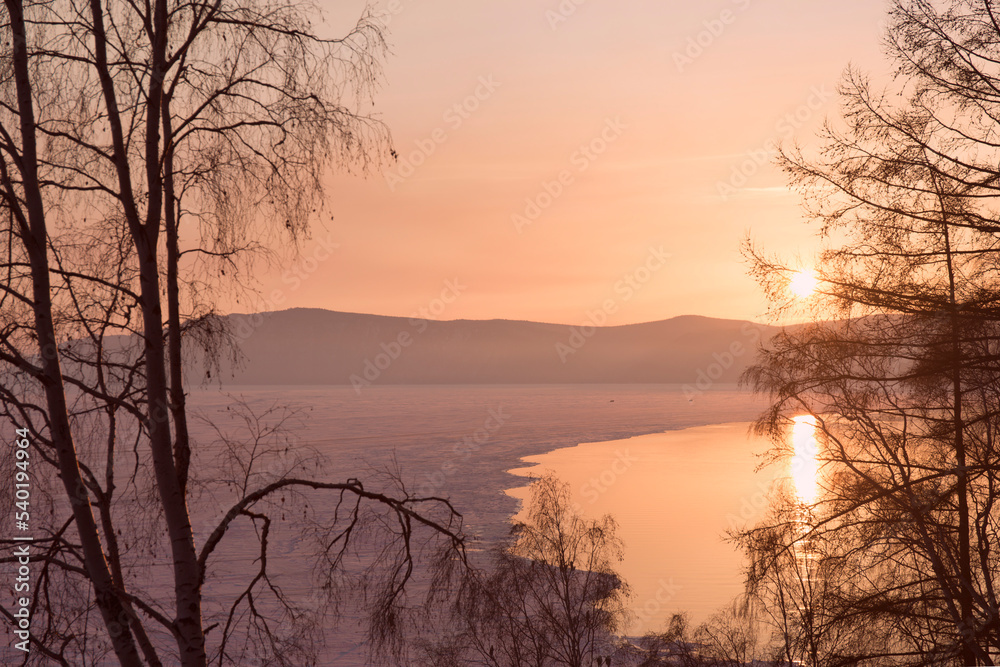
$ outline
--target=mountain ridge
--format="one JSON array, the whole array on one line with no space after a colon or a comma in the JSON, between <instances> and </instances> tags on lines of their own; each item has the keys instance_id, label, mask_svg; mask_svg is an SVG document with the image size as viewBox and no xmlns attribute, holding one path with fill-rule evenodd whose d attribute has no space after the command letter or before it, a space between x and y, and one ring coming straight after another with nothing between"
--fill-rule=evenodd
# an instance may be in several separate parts
<instances>
[{"instance_id":1,"label":"mountain ridge","mask_svg":"<svg viewBox=\"0 0 1000 667\"><path fill-rule=\"evenodd\" d=\"M375 384L505 384L648 383L707 384L736 382L743 369L753 360L757 342L770 337L778 328L745 321L686 315L656 321L622 325L569 325L497 318L486 320L438 320L334 311L316 308L294 308L255 314L236 313L222 316L239 343L244 364L223 363L215 379L224 384L309 385L350 385L361 388ZM205 375L197 363L188 375L189 379Z\"/></svg>"}]
</instances>

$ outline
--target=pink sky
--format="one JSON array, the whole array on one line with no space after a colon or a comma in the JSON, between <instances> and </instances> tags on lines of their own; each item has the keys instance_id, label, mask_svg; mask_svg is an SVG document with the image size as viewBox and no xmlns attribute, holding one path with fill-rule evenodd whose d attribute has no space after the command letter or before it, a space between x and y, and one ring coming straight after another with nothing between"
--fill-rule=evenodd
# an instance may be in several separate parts
<instances>
[{"instance_id":1,"label":"pink sky","mask_svg":"<svg viewBox=\"0 0 1000 667\"><path fill-rule=\"evenodd\" d=\"M484 0L380 0L375 7L389 12L391 54L376 107L392 131L400 162L380 175L331 177L330 204L335 218L301 246L300 256L261 276L261 310L302 307L407 316L434 305L436 319L526 319L579 325L606 312L607 324L625 324L689 314L754 319L765 307L739 256L739 242L748 232L771 250L807 259L815 247L812 232L778 170L755 164L749 155L790 136L811 144L816 123L837 109L834 87L849 61L878 74L888 69L878 50L884 3L852 0L835 3L797 0ZM363 2L326 2L335 25L360 12ZM750 174L745 183L732 176L742 164Z\"/></svg>"}]
</instances>

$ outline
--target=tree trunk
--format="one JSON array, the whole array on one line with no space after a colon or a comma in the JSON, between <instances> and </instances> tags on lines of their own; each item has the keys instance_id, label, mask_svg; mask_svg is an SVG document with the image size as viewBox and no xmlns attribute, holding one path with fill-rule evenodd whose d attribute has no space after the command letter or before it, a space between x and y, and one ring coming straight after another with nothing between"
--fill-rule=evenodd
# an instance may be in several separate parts
<instances>
[{"instance_id":1,"label":"tree trunk","mask_svg":"<svg viewBox=\"0 0 1000 667\"><path fill-rule=\"evenodd\" d=\"M162 111L163 141L165 146L163 163L164 201L167 264L166 269L166 290L168 306L168 345L170 388L170 407L174 422L174 459L182 494L186 494L191 452L186 416L186 403L183 383L182 334L180 317L178 272L180 259L179 242L179 224L173 176L173 136L169 100L164 96Z\"/></svg>"},{"instance_id":2,"label":"tree trunk","mask_svg":"<svg viewBox=\"0 0 1000 667\"><path fill-rule=\"evenodd\" d=\"M12 57L18 102L22 147L19 166L24 190L24 204L27 210L26 220L14 197L16 193L5 169L4 182L11 208L19 218L21 234L31 266L34 325L39 347L41 363L40 377L46 397L50 435L56 454L60 476L69 499L83 552L86 570L94 588L95 600L105 624L115 652L122 666L140 666L141 662L130 627L131 620L114 588L112 576L103 549L87 491L81 475L70 424L53 321L47 250L47 230L37 168L34 116L23 7L19 0L6 0L12 34Z\"/></svg>"},{"instance_id":3,"label":"tree trunk","mask_svg":"<svg viewBox=\"0 0 1000 667\"><path fill-rule=\"evenodd\" d=\"M139 265L140 301L143 320L144 356L146 370L147 410L146 420L157 488L167 527L173 561L176 613L174 621L181 664L185 667L203 667L206 663L205 639L202 625L200 573L185 496L175 465L172 444L163 334L157 245L160 229L163 188L160 160L160 126L167 43L167 13L165 0L156 0L152 18L153 36L151 69L146 100L145 153L144 158L147 202L145 221L141 220L134 192L114 85L108 64L103 12L100 0L91 0L96 64L108 115L121 200Z\"/></svg>"},{"instance_id":4,"label":"tree trunk","mask_svg":"<svg viewBox=\"0 0 1000 667\"><path fill-rule=\"evenodd\" d=\"M973 612L973 585L971 565L971 539L968 498L968 477L964 434L962 366L963 356L961 341L962 334L956 288L956 281L949 224L949 212L945 202L945 198L936 178L932 178L941 209L943 242L948 278L949 319L951 347L952 421L956 462L956 486L958 513L959 563L959 606L961 617L960 627L963 665L976 665L981 650L976 637Z\"/></svg>"}]
</instances>

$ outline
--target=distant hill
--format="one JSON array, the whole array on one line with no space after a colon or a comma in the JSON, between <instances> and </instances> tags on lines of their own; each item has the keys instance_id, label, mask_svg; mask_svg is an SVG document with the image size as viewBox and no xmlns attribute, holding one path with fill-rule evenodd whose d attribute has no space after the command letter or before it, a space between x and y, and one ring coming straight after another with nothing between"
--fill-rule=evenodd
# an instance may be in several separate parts
<instances>
[{"instance_id":1,"label":"distant hill","mask_svg":"<svg viewBox=\"0 0 1000 667\"><path fill-rule=\"evenodd\" d=\"M436 321L336 312L317 309L293 309L260 314L228 316L245 358L240 366L225 365L218 380L225 384L511 384L570 383L676 383L698 385L736 382L743 369L752 361L758 340L770 337L777 329L743 321L684 316L662 321L614 327L585 327L504 320L470 320ZM194 381L202 372L192 365L188 377Z\"/></svg>"}]
</instances>

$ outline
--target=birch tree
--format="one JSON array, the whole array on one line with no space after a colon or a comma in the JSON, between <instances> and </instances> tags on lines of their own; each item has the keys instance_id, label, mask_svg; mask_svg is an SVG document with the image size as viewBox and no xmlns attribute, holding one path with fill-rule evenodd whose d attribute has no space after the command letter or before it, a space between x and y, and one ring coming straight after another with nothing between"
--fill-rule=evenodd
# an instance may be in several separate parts
<instances>
[{"instance_id":1,"label":"birch tree","mask_svg":"<svg viewBox=\"0 0 1000 667\"><path fill-rule=\"evenodd\" d=\"M344 38L325 38L313 24L314 7L286 2L77 1L33 2L5 0L0 78L0 201L4 219L0 293L0 389L5 417L31 434L37 479L35 552L42 564L32 599L34 660L87 665L108 650L124 665L233 663L225 646L232 623L207 642L202 593L211 556L236 521L253 523L265 564L271 518L262 508L269 497L294 489L329 492L337 505L356 499L346 525L329 525L329 550L316 556L336 569L365 503L383 508L403 526L381 609L391 615L413 568L410 543L423 530L443 538L443 548L462 558L458 517L444 501L378 494L354 478L341 482L299 476L299 467L262 486L245 488L201 545L191 526L191 449L184 389L184 340L202 341L210 354L218 350L220 319L213 314L212 291L246 265L244 259L271 243L305 238L311 221L324 212L323 176L333 167L365 167L389 152L388 133L379 121L358 110L370 100L384 46L381 28L366 12ZM142 565L139 551L163 548L169 552L171 600L148 596L126 575ZM260 614L250 614L260 636L276 637ZM95 632L89 614L96 608L104 632ZM272 657L281 653L280 641L260 648ZM146 510L152 524L131 516L138 507ZM246 590L268 579L260 571Z\"/></svg>"}]
</instances>

